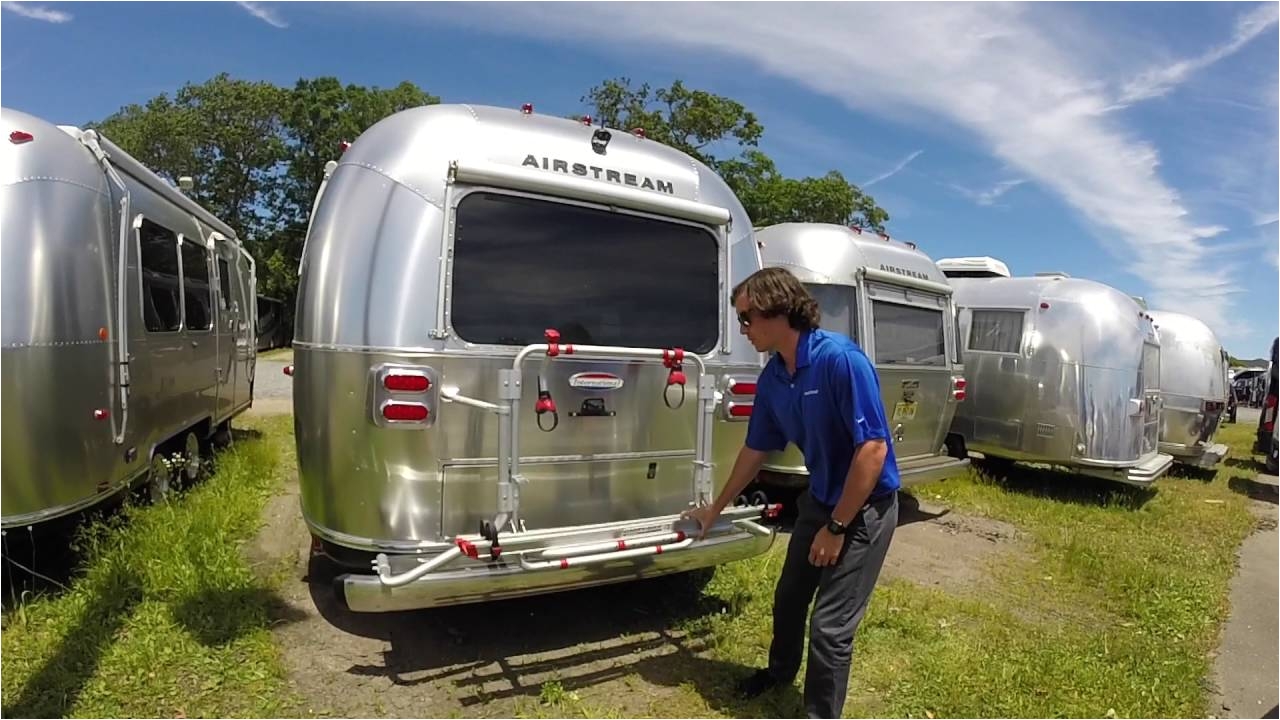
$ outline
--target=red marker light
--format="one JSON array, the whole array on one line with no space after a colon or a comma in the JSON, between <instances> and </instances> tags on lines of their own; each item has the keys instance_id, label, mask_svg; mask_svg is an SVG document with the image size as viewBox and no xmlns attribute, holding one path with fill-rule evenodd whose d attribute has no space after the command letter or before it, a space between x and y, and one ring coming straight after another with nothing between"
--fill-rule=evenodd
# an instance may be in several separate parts
<instances>
[{"instance_id":1,"label":"red marker light","mask_svg":"<svg viewBox=\"0 0 1280 720\"><path fill-rule=\"evenodd\" d=\"M429 414L428 408L421 404L401 403L389 403L383 407L382 412L384 418L391 421L397 421L418 422L426 420Z\"/></svg>"},{"instance_id":2,"label":"red marker light","mask_svg":"<svg viewBox=\"0 0 1280 720\"><path fill-rule=\"evenodd\" d=\"M430 388L430 381L426 376L416 375L397 375L389 375L384 378L384 386L387 390L405 392L424 392Z\"/></svg>"},{"instance_id":3,"label":"red marker light","mask_svg":"<svg viewBox=\"0 0 1280 720\"><path fill-rule=\"evenodd\" d=\"M521 112L526 115L529 115L533 113L534 107L532 103L524 103L521 108Z\"/></svg>"},{"instance_id":4,"label":"red marker light","mask_svg":"<svg viewBox=\"0 0 1280 720\"><path fill-rule=\"evenodd\" d=\"M28 132L20 131L14 131L10 133L9 138L10 142L14 144L23 144L34 140L34 136Z\"/></svg>"}]
</instances>

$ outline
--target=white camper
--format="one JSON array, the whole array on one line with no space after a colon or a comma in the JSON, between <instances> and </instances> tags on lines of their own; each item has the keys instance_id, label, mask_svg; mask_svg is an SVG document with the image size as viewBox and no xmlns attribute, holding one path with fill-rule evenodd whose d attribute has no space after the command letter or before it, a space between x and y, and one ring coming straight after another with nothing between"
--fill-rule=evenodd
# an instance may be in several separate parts
<instances>
[{"instance_id":1,"label":"white camper","mask_svg":"<svg viewBox=\"0 0 1280 720\"><path fill-rule=\"evenodd\" d=\"M135 483L150 482L155 497L167 493L172 472L164 456L182 454L184 471L193 479L210 439L229 440L231 419L251 405L255 357L254 318L254 263L233 230L97 132L53 124L26 113L3 108L2 184L3 356L0 389L3 411L3 527L28 526L83 510Z\"/></svg>"},{"instance_id":2,"label":"white camper","mask_svg":"<svg viewBox=\"0 0 1280 720\"><path fill-rule=\"evenodd\" d=\"M908 486L954 476L969 467L968 458L949 456L944 446L957 407L965 398L966 386L958 352L956 318L951 285L929 257L912 244L897 241L871 231L830 224L785 223L756 230L763 265L786 268L802 282L820 304L823 328L847 335L861 345L877 368L886 416L890 424L902 485ZM759 476L761 485L807 485L807 471L800 450L793 445L770 457Z\"/></svg>"},{"instance_id":3,"label":"white camper","mask_svg":"<svg viewBox=\"0 0 1280 720\"><path fill-rule=\"evenodd\" d=\"M1160 360L1162 407L1159 439L1161 451L1172 455L1178 463L1207 469L1214 467L1229 454L1229 445L1212 442L1227 405L1228 385L1228 355L1211 329L1203 322L1188 315L1166 311L1150 310L1160 341Z\"/></svg>"},{"instance_id":4,"label":"white camper","mask_svg":"<svg viewBox=\"0 0 1280 720\"><path fill-rule=\"evenodd\" d=\"M766 551L775 531L757 522L768 510L760 504L731 507L705 540L695 540L680 512L713 500L744 440L759 356L739 333L727 296L731 286L761 267L747 215L724 181L690 156L631 132L520 110L464 105L438 105L405 110L380 121L357 138L330 171L316 201L302 259L294 342L294 405L303 515L323 552L345 568L334 583L338 595L353 611L378 612L520 596L709 567Z\"/></svg>"},{"instance_id":5,"label":"white camper","mask_svg":"<svg viewBox=\"0 0 1280 720\"><path fill-rule=\"evenodd\" d=\"M1161 415L1160 344L1150 316L1132 298L1106 285L1057 273L1041 273L1034 277L1010 277L1004 272L952 277L953 272L973 273L981 258L941 259L937 264L955 288L968 394L953 420L951 446L958 455L977 450L987 457L1055 465L1075 472L1134 485L1149 485L1166 472L1174 459L1157 448Z\"/></svg>"}]
</instances>

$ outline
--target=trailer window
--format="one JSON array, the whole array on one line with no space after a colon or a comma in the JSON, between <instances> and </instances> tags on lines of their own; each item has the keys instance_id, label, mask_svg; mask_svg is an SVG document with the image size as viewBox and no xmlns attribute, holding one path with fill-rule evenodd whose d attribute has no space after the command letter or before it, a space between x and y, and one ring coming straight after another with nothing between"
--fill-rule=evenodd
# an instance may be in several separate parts
<instances>
[{"instance_id":1,"label":"trailer window","mask_svg":"<svg viewBox=\"0 0 1280 720\"><path fill-rule=\"evenodd\" d=\"M1142 363L1143 381L1142 385L1143 389L1148 390L1159 389L1160 385L1159 358L1160 351L1159 347L1148 343L1143 345Z\"/></svg>"},{"instance_id":2,"label":"trailer window","mask_svg":"<svg viewBox=\"0 0 1280 720\"><path fill-rule=\"evenodd\" d=\"M228 262L222 258L218 258L218 265L220 296L220 309L225 312L230 310L231 295L230 276L230 271Z\"/></svg>"},{"instance_id":3,"label":"trailer window","mask_svg":"<svg viewBox=\"0 0 1280 720\"><path fill-rule=\"evenodd\" d=\"M150 332L175 332L180 328L179 277L177 237L175 233L144 218L139 229L139 241L141 285L144 326Z\"/></svg>"},{"instance_id":4,"label":"trailer window","mask_svg":"<svg viewBox=\"0 0 1280 720\"><path fill-rule=\"evenodd\" d=\"M943 311L880 301L872 301L873 327L875 346L875 363L880 364L897 364L923 366L946 366L946 348Z\"/></svg>"},{"instance_id":5,"label":"trailer window","mask_svg":"<svg viewBox=\"0 0 1280 720\"><path fill-rule=\"evenodd\" d=\"M185 237L181 245L183 286L186 327L190 330L209 330L212 325L212 291L210 280L207 249L196 240Z\"/></svg>"},{"instance_id":6,"label":"trailer window","mask_svg":"<svg viewBox=\"0 0 1280 720\"><path fill-rule=\"evenodd\" d=\"M973 310L971 316L968 350L977 351L1014 354L1020 354L1023 325L1023 312L1002 310Z\"/></svg>"},{"instance_id":7,"label":"trailer window","mask_svg":"<svg viewBox=\"0 0 1280 720\"><path fill-rule=\"evenodd\" d=\"M821 313L821 328L847 335L856 342L858 338L858 327L856 311L856 295L855 288L851 286L811 283L805 283L805 286L817 302Z\"/></svg>"},{"instance_id":8,"label":"trailer window","mask_svg":"<svg viewBox=\"0 0 1280 720\"><path fill-rule=\"evenodd\" d=\"M564 343L658 348L679 347L702 354L713 349L719 337L720 302L717 240L708 230L681 224L543 200L481 192L467 195L457 206L452 275L451 323L460 338L476 344L522 345L542 342L546 328L558 329Z\"/></svg>"}]
</instances>

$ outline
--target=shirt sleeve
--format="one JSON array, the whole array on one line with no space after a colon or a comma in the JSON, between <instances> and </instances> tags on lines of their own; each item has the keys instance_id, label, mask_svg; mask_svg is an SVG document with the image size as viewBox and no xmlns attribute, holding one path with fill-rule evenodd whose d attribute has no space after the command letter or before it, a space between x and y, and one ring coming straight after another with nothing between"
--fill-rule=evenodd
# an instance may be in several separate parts
<instances>
[{"instance_id":1,"label":"shirt sleeve","mask_svg":"<svg viewBox=\"0 0 1280 720\"><path fill-rule=\"evenodd\" d=\"M748 426L746 439L745 443L747 447L760 452L773 452L785 449L787 440L774 415L769 398L770 394L763 383L758 383L758 388Z\"/></svg>"},{"instance_id":2,"label":"shirt sleeve","mask_svg":"<svg viewBox=\"0 0 1280 720\"><path fill-rule=\"evenodd\" d=\"M879 384L873 367L865 355L857 352L847 352L836 357L831 364L830 382L836 401L838 412L845 427L852 437L855 447L873 439L885 439L889 438L888 425L880 395Z\"/></svg>"}]
</instances>

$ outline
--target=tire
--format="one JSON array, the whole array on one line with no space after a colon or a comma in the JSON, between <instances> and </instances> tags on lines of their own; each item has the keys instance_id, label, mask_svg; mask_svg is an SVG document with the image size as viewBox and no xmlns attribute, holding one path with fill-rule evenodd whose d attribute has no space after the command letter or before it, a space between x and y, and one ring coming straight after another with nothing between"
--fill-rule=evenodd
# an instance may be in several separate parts
<instances>
[{"instance_id":1,"label":"tire","mask_svg":"<svg viewBox=\"0 0 1280 720\"><path fill-rule=\"evenodd\" d=\"M162 452L157 451L153 455L151 460L147 485L150 498L153 504L167 501L172 495L174 491L173 483L174 479L174 473L167 459Z\"/></svg>"},{"instance_id":2,"label":"tire","mask_svg":"<svg viewBox=\"0 0 1280 720\"><path fill-rule=\"evenodd\" d=\"M193 431L188 431L184 439L182 477L188 483L196 481L201 473L203 459L201 445L198 435Z\"/></svg>"}]
</instances>

